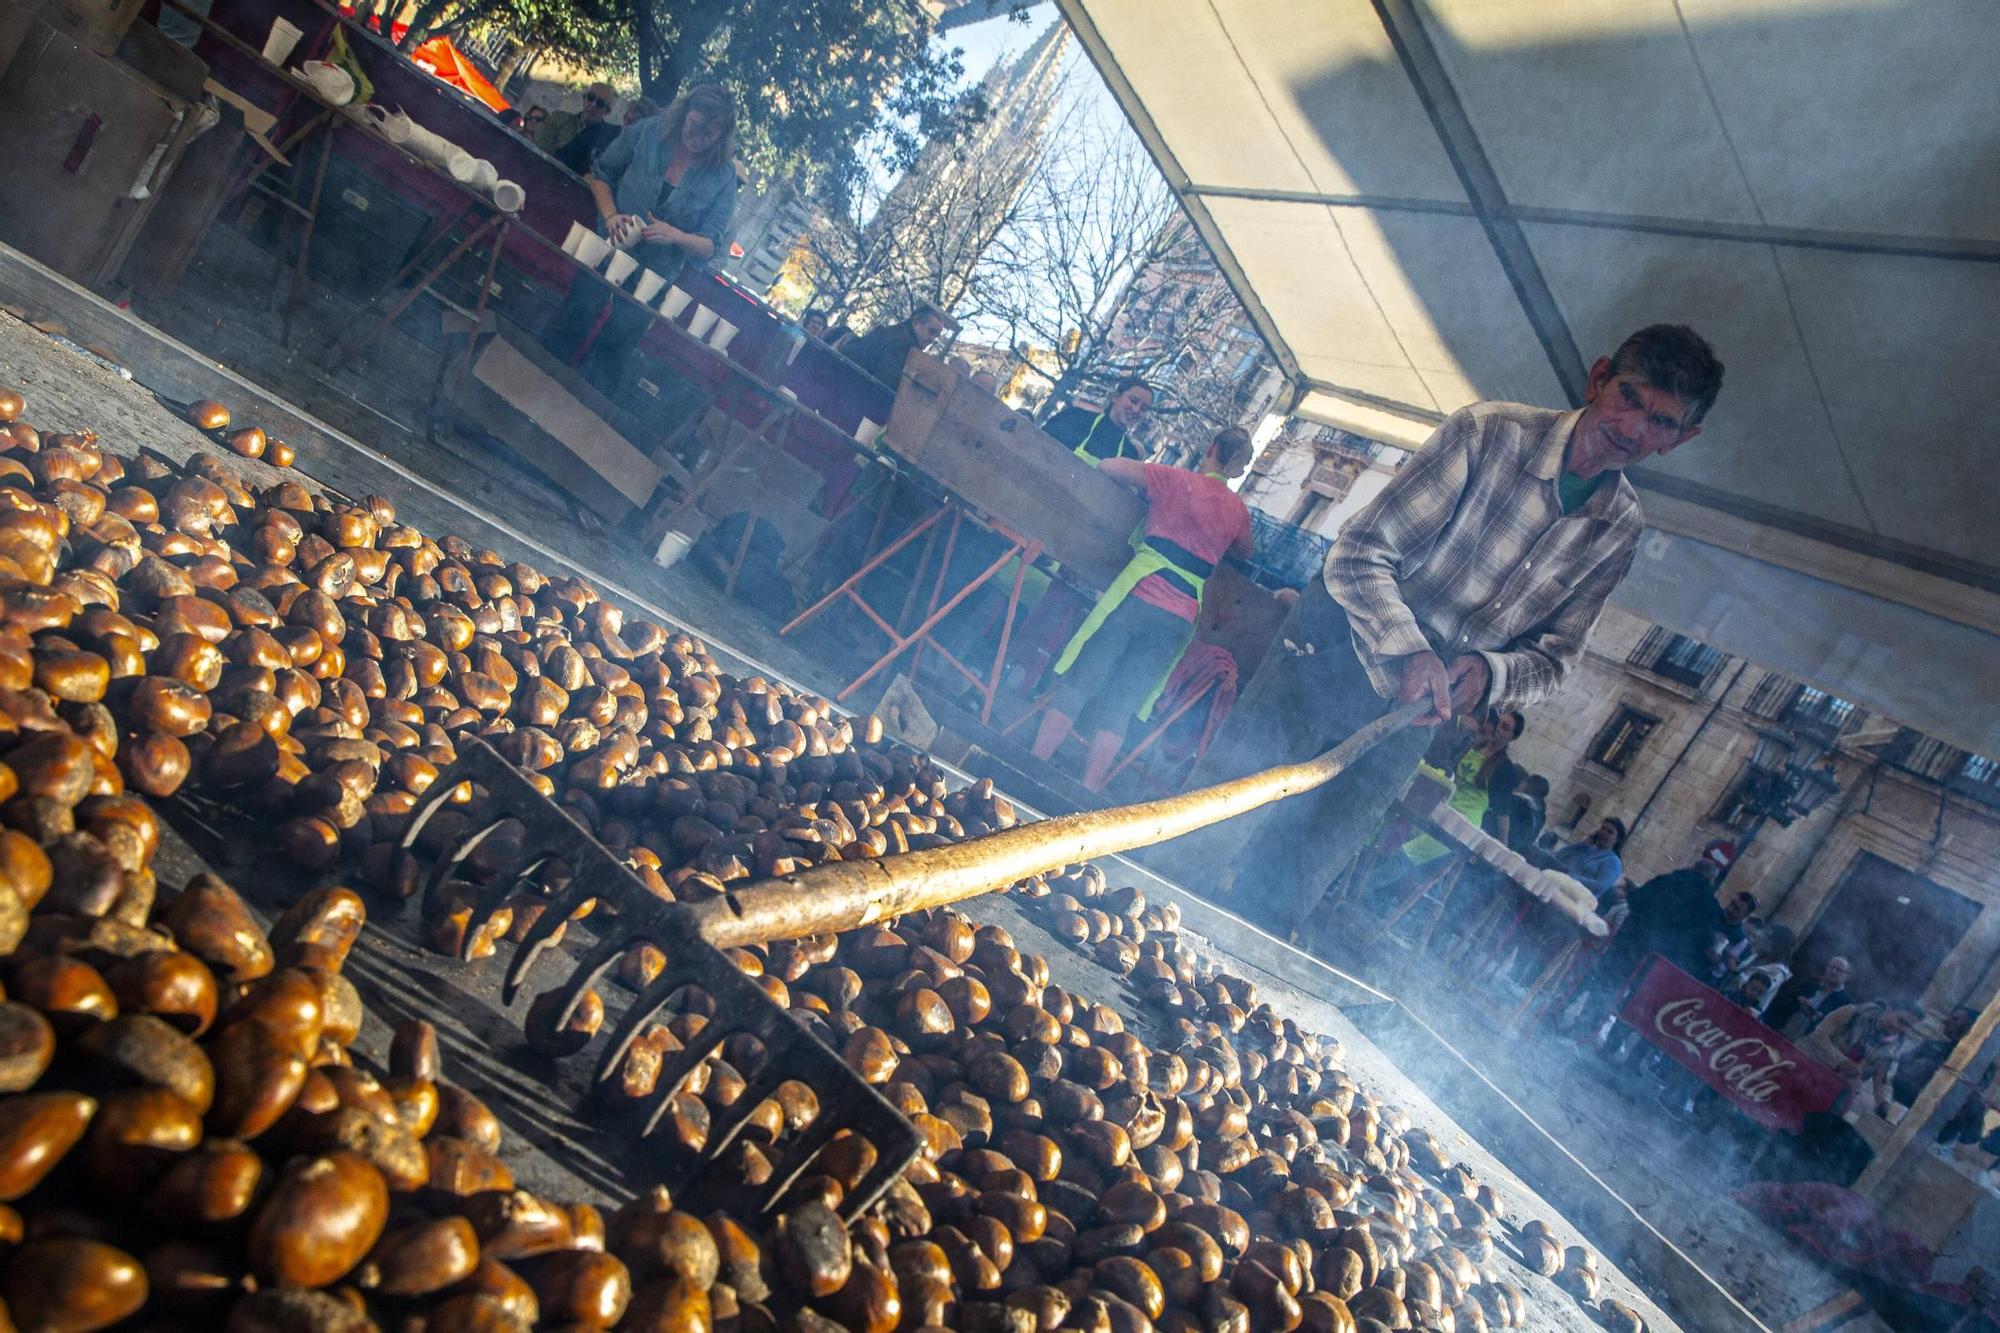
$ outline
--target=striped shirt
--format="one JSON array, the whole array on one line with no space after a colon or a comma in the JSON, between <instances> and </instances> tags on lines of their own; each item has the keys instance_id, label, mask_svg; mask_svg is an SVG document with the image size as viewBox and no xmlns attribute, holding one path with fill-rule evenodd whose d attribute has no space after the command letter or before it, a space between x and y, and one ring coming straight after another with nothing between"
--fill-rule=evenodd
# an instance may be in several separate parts
<instances>
[{"instance_id":1,"label":"striped shirt","mask_svg":"<svg viewBox=\"0 0 2000 1333\"><path fill-rule=\"evenodd\" d=\"M1489 704L1525 704L1556 693L1577 661L1607 597L1630 568L1643 523L1634 488L1621 473L1572 514L1564 515L1556 484L1569 438L1581 414L1489 401L1455 411L1405 464L1377 499L1344 526L1325 563L1324 578L1333 599L1348 613L1356 653L1380 695L1394 698L1402 680L1398 659L1429 649L1449 662L1477 651L1490 667Z\"/></svg>"}]
</instances>

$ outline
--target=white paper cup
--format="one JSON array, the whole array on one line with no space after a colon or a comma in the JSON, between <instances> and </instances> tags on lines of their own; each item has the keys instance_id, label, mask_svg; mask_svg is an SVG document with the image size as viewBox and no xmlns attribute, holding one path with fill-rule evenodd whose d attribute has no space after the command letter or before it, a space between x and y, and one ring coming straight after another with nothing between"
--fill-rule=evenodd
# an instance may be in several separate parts
<instances>
[{"instance_id":1,"label":"white paper cup","mask_svg":"<svg viewBox=\"0 0 2000 1333\"><path fill-rule=\"evenodd\" d=\"M730 343L739 331L738 327L729 321L722 319L718 319L708 339L710 346L719 352L726 352Z\"/></svg>"},{"instance_id":2,"label":"white paper cup","mask_svg":"<svg viewBox=\"0 0 2000 1333\"><path fill-rule=\"evenodd\" d=\"M507 180L498 180L492 185L491 193L495 204L505 212L512 213L520 211L525 202L525 190L520 184Z\"/></svg>"},{"instance_id":3,"label":"white paper cup","mask_svg":"<svg viewBox=\"0 0 2000 1333\"><path fill-rule=\"evenodd\" d=\"M659 308L664 315L670 319L678 319L692 301L692 294L674 285L668 288L661 300Z\"/></svg>"},{"instance_id":4,"label":"white paper cup","mask_svg":"<svg viewBox=\"0 0 2000 1333\"><path fill-rule=\"evenodd\" d=\"M579 256L584 236L592 234L590 229L580 222L573 222L562 245L563 252L573 258Z\"/></svg>"},{"instance_id":5,"label":"white paper cup","mask_svg":"<svg viewBox=\"0 0 2000 1333\"><path fill-rule=\"evenodd\" d=\"M863 418L855 431L855 438L865 446L872 446L884 428L882 424L867 418Z\"/></svg>"},{"instance_id":6,"label":"white paper cup","mask_svg":"<svg viewBox=\"0 0 2000 1333\"><path fill-rule=\"evenodd\" d=\"M477 184L477 169L480 161L462 148L454 148L445 161L446 169L455 180L467 184Z\"/></svg>"},{"instance_id":7,"label":"white paper cup","mask_svg":"<svg viewBox=\"0 0 2000 1333\"><path fill-rule=\"evenodd\" d=\"M283 18L274 18L262 52L263 58L272 64L282 66L303 36L302 30Z\"/></svg>"},{"instance_id":8,"label":"white paper cup","mask_svg":"<svg viewBox=\"0 0 2000 1333\"><path fill-rule=\"evenodd\" d=\"M579 241L576 256L585 265L594 269L600 267L614 252L609 243L592 231L587 231Z\"/></svg>"},{"instance_id":9,"label":"white paper cup","mask_svg":"<svg viewBox=\"0 0 2000 1333\"><path fill-rule=\"evenodd\" d=\"M697 305L688 325L688 331L698 338L705 337L720 316L717 312L703 305Z\"/></svg>"},{"instance_id":10,"label":"white paper cup","mask_svg":"<svg viewBox=\"0 0 2000 1333\"><path fill-rule=\"evenodd\" d=\"M651 304L665 285L666 280L660 275L647 268L640 277L634 292L637 299L644 303Z\"/></svg>"},{"instance_id":11,"label":"white paper cup","mask_svg":"<svg viewBox=\"0 0 2000 1333\"><path fill-rule=\"evenodd\" d=\"M617 251L611 257L605 274L611 282L622 286L640 267L637 260L625 251Z\"/></svg>"},{"instance_id":12,"label":"white paper cup","mask_svg":"<svg viewBox=\"0 0 2000 1333\"><path fill-rule=\"evenodd\" d=\"M490 161L483 159L475 159L473 163L473 174L471 182L475 187L490 193L498 182L497 169Z\"/></svg>"}]
</instances>

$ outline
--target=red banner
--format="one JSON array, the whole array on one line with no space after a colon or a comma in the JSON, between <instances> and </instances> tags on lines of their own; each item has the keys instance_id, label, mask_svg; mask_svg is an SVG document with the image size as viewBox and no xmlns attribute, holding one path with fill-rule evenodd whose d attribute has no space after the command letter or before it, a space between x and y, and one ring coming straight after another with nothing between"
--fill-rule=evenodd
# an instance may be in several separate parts
<instances>
[{"instance_id":1,"label":"red banner","mask_svg":"<svg viewBox=\"0 0 2000 1333\"><path fill-rule=\"evenodd\" d=\"M1664 958L1653 955L1619 1016L1655 1046L1738 1107L1744 1114L1768 1128L1797 1133L1806 1114L1831 1110L1847 1087L1842 1079L1798 1050L1786 1038Z\"/></svg>"}]
</instances>

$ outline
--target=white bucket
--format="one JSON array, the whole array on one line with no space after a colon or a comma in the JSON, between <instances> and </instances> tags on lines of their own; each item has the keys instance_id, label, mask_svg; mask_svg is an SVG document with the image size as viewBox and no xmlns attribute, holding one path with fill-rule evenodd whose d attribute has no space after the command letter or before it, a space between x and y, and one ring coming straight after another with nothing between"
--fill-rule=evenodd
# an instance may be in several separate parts
<instances>
[{"instance_id":1,"label":"white bucket","mask_svg":"<svg viewBox=\"0 0 2000 1333\"><path fill-rule=\"evenodd\" d=\"M262 58L274 65L282 66L303 36L303 31L282 17L273 19L270 31L262 50Z\"/></svg>"},{"instance_id":2,"label":"white bucket","mask_svg":"<svg viewBox=\"0 0 2000 1333\"><path fill-rule=\"evenodd\" d=\"M670 568L684 558L694 543L694 538L684 533L669 530L663 537L654 557L654 561L660 568Z\"/></svg>"},{"instance_id":3,"label":"white bucket","mask_svg":"<svg viewBox=\"0 0 2000 1333\"><path fill-rule=\"evenodd\" d=\"M677 320L693 300L690 293L676 286L667 289L659 305L661 313L671 320Z\"/></svg>"},{"instance_id":4,"label":"white bucket","mask_svg":"<svg viewBox=\"0 0 2000 1333\"><path fill-rule=\"evenodd\" d=\"M688 331L698 338L705 337L719 318L719 313L703 305L697 305L688 325Z\"/></svg>"}]
</instances>

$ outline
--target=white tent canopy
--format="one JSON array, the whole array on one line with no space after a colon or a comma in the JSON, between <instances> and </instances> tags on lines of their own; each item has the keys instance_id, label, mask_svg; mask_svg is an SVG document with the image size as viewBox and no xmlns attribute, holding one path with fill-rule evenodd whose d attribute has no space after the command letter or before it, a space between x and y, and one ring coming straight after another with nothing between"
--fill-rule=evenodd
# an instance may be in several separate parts
<instances>
[{"instance_id":1,"label":"white tent canopy","mask_svg":"<svg viewBox=\"0 0 2000 1333\"><path fill-rule=\"evenodd\" d=\"M1658 530L1623 600L1679 629L1806 677L1975 750L2000 751L2000 710L1982 697L2000 632L2000 491L1983 420L2000 311L1999 10L1985 0L1913 4L1859 0L1061 0L1063 12L1199 226L1291 381L1299 413L1414 448L1442 414L1477 398L1576 403L1589 363L1639 324L1675 320L1702 329L1728 364L1727 386L1703 438L1636 476ZM1840 621L1808 647L1757 610L1783 587L1793 613L1802 586ZM1896 634L1893 671L1874 636ZM1908 641L1912 611L1927 637Z\"/></svg>"}]
</instances>

